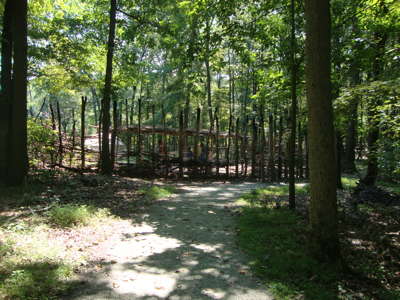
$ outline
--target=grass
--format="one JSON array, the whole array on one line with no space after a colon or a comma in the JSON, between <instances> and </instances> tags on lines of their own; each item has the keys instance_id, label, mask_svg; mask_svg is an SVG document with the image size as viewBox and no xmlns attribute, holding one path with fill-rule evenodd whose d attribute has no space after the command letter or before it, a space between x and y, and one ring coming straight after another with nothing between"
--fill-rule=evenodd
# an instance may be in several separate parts
<instances>
[{"instance_id":1,"label":"grass","mask_svg":"<svg viewBox=\"0 0 400 300\"><path fill-rule=\"evenodd\" d=\"M154 201L160 199L166 198L170 196L176 192L176 188L172 186L161 186L163 187L153 185L153 186L148 187L140 189L139 191L143 196L146 201Z\"/></svg>"},{"instance_id":2,"label":"grass","mask_svg":"<svg viewBox=\"0 0 400 300\"><path fill-rule=\"evenodd\" d=\"M0 299L13 299L34 300L57 299L57 295L68 288L68 280L72 278L74 274L73 270L83 261L82 257L72 257L72 253L66 250L61 241L52 240L49 235L49 228L45 225L40 225L32 227L31 224L20 222L20 226L9 226L0 230Z\"/></svg>"},{"instance_id":3,"label":"grass","mask_svg":"<svg viewBox=\"0 0 400 300\"><path fill-rule=\"evenodd\" d=\"M323 265L312 259L308 252L307 246L309 238L307 223L303 216L286 208L275 205L280 198L287 202L288 194L287 186L272 186L267 188L255 190L242 196L237 202L242 206L237 221L239 246L248 254L253 271L262 281L268 290L272 292L276 300L303 299L309 300L342 299L378 299L391 300L400 299L400 287L398 277L399 273L398 264L400 253L400 244L392 235L400 231L400 224L398 220L398 209L376 205L359 204L359 213L353 216L348 214L340 223L340 232L343 256L349 267L353 272L349 274L332 269L329 265ZM344 177L343 182L344 188L348 190L356 186L358 179L351 177ZM298 195L308 195L308 186L296 186Z\"/></svg>"},{"instance_id":4,"label":"grass","mask_svg":"<svg viewBox=\"0 0 400 300\"><path fill-rule=\"evenodd\" d=\"M49 223L56 226L62 227L85 226L90 225L107 218L110 216L109 210L105 209L99 209L91 206L85 205L79 205L67 204L65 205L58 205L50 209L47 215Z\"/></svg>"},{"instance_id":5,"label":"grass","mask_svg":"<svg viewBox=\"0 0 400 300\"><path fill-rule=\"evenodd\" d=\"M276 298L281 300L296 299L335 299L337 292L337 274L327 266L320 265L308 255L306 246L307 233L306 226L300 217L288 209L284 208L278 209L267 207L252 197L250 192L245 198L248 204L243 207L238 220L238 239L239 245L249 256L251 266L256 275L262 279L266 286ZM274 187L264 189L262 195L283 195L284 189ZM261 192L256 192L257 196Z\"/></svg>"}]
</instances>

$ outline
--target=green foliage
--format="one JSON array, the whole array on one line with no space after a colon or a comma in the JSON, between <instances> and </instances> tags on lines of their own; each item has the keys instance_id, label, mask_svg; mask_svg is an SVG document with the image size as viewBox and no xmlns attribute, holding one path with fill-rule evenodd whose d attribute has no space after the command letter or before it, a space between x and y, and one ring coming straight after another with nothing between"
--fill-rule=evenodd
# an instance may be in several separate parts
<instances>
[{"instance_id":1,"label":"green foliage","mask_svg":"<svg viewBox=\"0 0 400 300\"><path fill-rule=\"evenodd\" d=\"M31 166L38 166L40 163L44 165L50 162L51 156L56 154L56 150L55 145L57 137L57 133L51 129L49 122L45 121L44 120L44 124L41 124L37 121L31 120L33 119L28 119L27 125L28 139L28 154Z\"/></svg>"},{"instance_id":2,"label":"green foliage","mask_svg":"<svg viewBox=\"0 0 400 300\"><path fill-rule=\"evenodd\" d=\"M102 219L108 217L110 213L107 209L97 209L93 207L85 205L76 205L68 204L66 205L58 205L52 208L47 214L50 224L57 226L62 227L83 226L88 225Z\"/></svg>"},{"instance_id":3,"label":"green foliage","mask_svg":"<svg viewBox=\"0 0 400 300\"><path fill-rule=\"evenodd\" d=\"M50 239L48 231L48 227L39 224L27 223L24 221L20 221L6 228L0 228L0 299L33 300L40 300L59 299L58 294L68 288L68 280L73 277L73 269L82 262L82 258L78 256L72 256L70 251L65 249L63 245L59 241Z\"/></svg>"},{"instance_id":4,"label":"green foliage","mask_svg":"<svg viewBox=\"0 0 400 300\"><path fill-rule=\"evenodd\" d=\"M170 196L176 192L176 188L172 186L161 186L163 187L156 186L153 186L145 188L139 190L139 193L141 193L145 196L143 196L146 201L154 201L160 199L162 199Z\"/></svg>"},{"instance_id":5,"label":"green foliage","mask_svg":"<svg viewBox=\"0 0 400 300\"><path fill-rule=\"evenodd\" d=\"M67 284L63 282L73 274L73 270L71 266L65 265L60 265L48 263L37 263L35 264L19 266L9 274L2 284L0 282L0 297L2 293L11 299L32 300L36 300L38 299L43 300L58 299L57 294L67 288Z\"/></svg>"}]
</instances>

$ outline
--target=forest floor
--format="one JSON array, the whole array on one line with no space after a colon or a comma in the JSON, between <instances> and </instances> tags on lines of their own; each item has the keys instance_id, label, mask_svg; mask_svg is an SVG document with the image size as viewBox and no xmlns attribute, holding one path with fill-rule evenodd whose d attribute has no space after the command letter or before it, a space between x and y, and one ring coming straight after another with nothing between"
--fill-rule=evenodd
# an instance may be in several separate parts
<instances>
[{"instance_id":1,"label":"forest floor","mask_svg":"<svg viewBox=\"0 0 400 300\"><path fill-rule=\"evenodd\" d=\"M30 184L38 190L17 191L8 189L3 203L9 203L1 215L3 222L0 231L0 254L4 258L0 265L0 294L6 299L221 299L272 299L265 289L249 270L247 257L236 244L235 215L235 198L260 186L256 183L183 183L170 186L161 183L118 177L106 178L96 175L77 176L54 173L49 179L45 173L39 176ZM15 193L19 195L19 205L15 205Z\"/></svg>"},{"instance_id":2,"label":"forest floor","mask_svg":"<svg viewBox=\"0 0 400 300\"><path fill-rule=\"evenodd\" d=\"M359 204L356 210L348 210L347 200L351 198L351 190L356 184L356 178L345 177L343 181L345 189L339 193L340 205L340 233L344 259L351 270L339 274L312 260L306 251L308 186L303 183L297 185L298 212L294 213L285 208L287 197L287 186L244 182L230 183L216 182L182 183L169 183L128 178L118 176L108 177L92 174L78 175L65 172L37 171L23 189L0 188L0 299L57 299L74 300L97 299L284 299L399 299L400 287L400 238L399 207L368 203ZM397 185L386 187L397 191Z\"/></svg>"}]
</instances>

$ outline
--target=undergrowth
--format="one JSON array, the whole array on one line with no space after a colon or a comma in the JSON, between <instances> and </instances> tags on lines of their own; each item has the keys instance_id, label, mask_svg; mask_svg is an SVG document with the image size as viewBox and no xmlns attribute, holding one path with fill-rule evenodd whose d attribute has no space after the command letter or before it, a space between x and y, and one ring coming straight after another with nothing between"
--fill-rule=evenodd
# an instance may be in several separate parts
<instances>
[{"instance_id":1,"label":"undergrowth","mask_svg":"<svg viewBox=\"0 0 400 300\"><path fill-rule=\"evenodd\" d=\"M284 300L291 299L335 299L336 291L337 274L328 267L319 264L308 255L306 247L306 227L298 215L286 208L277 209L261 207L257 205L249 205L243 209L238 221L238 239L240 247L250 256L250 263L253 270L263 281L276 298Z\"/></svg>"},{"instance_id":2,"label":"undergrowth","mask_svg":"<svg viewBox=\"0 0 400 300\"><path fill-rule=\"evenodd\" d=\"M68 288L68 279L72 279L74 272L74 268L83 262L84 258L75 256L65 248L61 241L52 240L49 235L49 228L45 225L41 225L33 227L20 221L19 226L10 226L0 229L0 299L21 299L26 300L41 299L57 299L57 295Z\"/></svg>"},{"instance_id":3,"label":"undergrowth","mask_svg":"<svg viewBox=\"0 0 400 300\"><path fill-rule=\"evenodd\" d=\"M91 206L83 205L76 205L68 204L66 205L58 205L50 209L47 214L48 220L52 225L63 227L82 226L93 224L106 218L110 216L109 210L105 209L99 209Z\"/></svg>"},{"instance_id":4,"label":"undergrowth","mask_svg":"<svg viewBox=\"0 0 400 300\"><path fill-rule=\"evenodd\" d=\"M309 255L307 247L309 234L305 216L278 205L280 198L287 202L288 194L287 186L280 185L255 190L242 196L237 203L242 207L237 221L239 246L248 254L253 271L261 279L277 300L302 299L310 300L341 299L376 299L391 300L400 299L400 289L399 272L400 242L393 236L400 231L400 224L398 220L398 208L386 207L381 205L361 204L358 214L341 216L340 231L343 258L351 272L347 273L343 271L339 273L328 266L320 264ZM350 177L343 180L344 188L349 190L357 185L357 179ZM304 195L309 191L306 185L297 190L297 195Z\"/></svg>"},{"instance_id":5,"label":"undergrowth","mask_svg":"<svg viewBox=\"0 0 400 300\"><path fill-rule=\"evenodd\" d=\"M143 196L146 201L154 201L156 200L165 198L170 196L176 192L176 188L172 186L156 186L154 185L149 187L143 188L139 190L139 193L143 194Z\"/></svg>"}]
</instances>

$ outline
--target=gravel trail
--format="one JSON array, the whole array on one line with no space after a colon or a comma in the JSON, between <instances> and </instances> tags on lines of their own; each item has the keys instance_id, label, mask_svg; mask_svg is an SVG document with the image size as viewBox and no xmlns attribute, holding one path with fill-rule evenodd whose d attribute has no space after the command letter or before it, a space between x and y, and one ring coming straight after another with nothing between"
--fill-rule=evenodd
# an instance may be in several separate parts
<instances>
[{"instance_id":1,"label":"gravel trail","mask_svg":"<svg viewBox=\"0 0 400 300\"><path fill-rule=\"evenodd\" d=\"M179 193L174 196L153 204L139 222L135 221L121 234L121 238L103 250L113 259L104 262L98 270L82 275L85 282L65 299L72 300L135 299L168 299L173 300L208 299L269 300L273 299L252 275L247 264L248 260L235 243L235 223L231 208L234 206L234 199L244 192L257 187L257 183L240 183L234 184L212 183L210 184L191 184L178 186Z\"/></svg>"}]
</instances>

